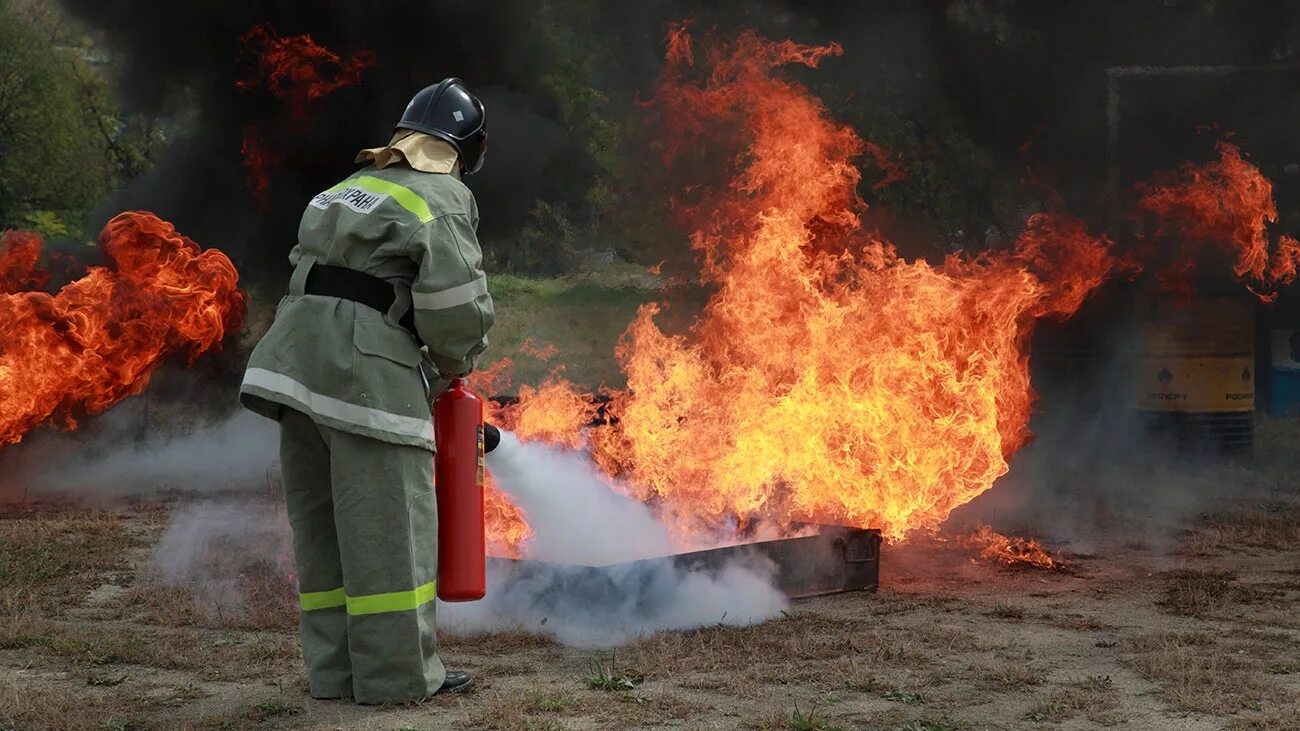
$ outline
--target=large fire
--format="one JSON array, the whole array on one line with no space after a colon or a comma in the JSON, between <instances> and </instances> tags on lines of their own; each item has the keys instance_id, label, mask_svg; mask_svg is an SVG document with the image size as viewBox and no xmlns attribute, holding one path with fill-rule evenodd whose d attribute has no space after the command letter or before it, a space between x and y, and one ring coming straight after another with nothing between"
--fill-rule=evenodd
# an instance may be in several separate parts
<instances>
[{"instance_id":1,"label":"large fire","mask_svg":"<svg viewBox=\"0 0 1300 731\"><path fill-rule=\"evenodd\" d=\"M774 76L773 69L790 63L814 67L841 48L768 41L750 32L707 50L707 70L696 68L691 37L681 26L670 35L666 66L654 97L669 170L690 150L710 148L715 133L744 144L729 182L715 187L699 186L679 210L715 294L687 335L667 335L654 323L662 305L644 307L617 352L627 376L627 390L611 394L609 425L589 431L594 457L603 468L626 479L638 498L656 503L683 535L761 520L784 524L805 521L879 527L891 538L940 524L952 510L987 490L1008 469L1007 458L1026 441L1032 399L1025 344L1038 318L1070 316L1115 266L1107 239L1090 234L1080 222L1061 215L1036 215L1010 249L969 257L953 256L940 264L903 260L890 243L861 225L860 173L851 161L869 149L850 127L832 121L823 105L800 84ZM520 400L506 425L546 424L539 434L575 434L590 418L591 404L555 382Z\"/></svg>"},{"instance_id":2,"label":"large fire","mask_svg":"<svg viewBox=\"0 0 1300 731\"><path fill-rule=\"evenodd\" d=\"M124 398L144 390L152 372L170 352L185 351L190 361L219 346L223 338L241 325L247 302L237 286L238 275L231 261L217 249L204 250L152 213L126 212L109 221L98 239L106 264L90 268L85 276L52 295L39 290L46 277L37 267L42 241L33 233L9 232L0 244L0 376L0 444L19 442L30 429L45 422L64 429L76 428L78 418L100 413Z\"/></svg>"},{"instance_id":3,"label":"large fire","mask_svg":"<svg viewBox=\"0 0 1300 731\"><path fill-rule=\"evenodd\" d=\"M627 389L608 393L601 426L590 428L597 406L556 376L493 415L525 439L541 439L571 447L584 442L601 468L623 480L635 497L656 505L684 541L761 521L783 526L807 521L879 528L891 539L938 527L954 509L986 491L1008 470L1008 458L1031 437L1027 428L1035 395L1029 380L1027 344L1039 319L1071 317L1095 288L1117 271L1139 269L1134 258L1114 256L1110 241L1063 213L1034 214L1011 247L972 255L951 255L940 264L903 259L891 243L862 225L858 156L874 162L884 183L905 177L896 160L834 120L805 87L772 73L791 63L814 68L841 48L769 41L749 32L708 46L701 65L685 25L669 34L666 64L653 99L666 169L677 170L707 149L736 150L730 176L722 184L684 184L676 209L702 262L702 279L715 293L686 334L666 335L655 322L665 304L644 306L616 351L627 377ZM1163 185L1140 187L1141 206L1167 227L1195 227L1205 239L1226 241L1239 256L1234 272L1263 291L1294 279L1300 244L1282 236L1270 257L1265 224L1276 220L1270 184L1227 143L1218 162L1168 175ZM1000 560L1051 567L1056 563L1038 544L1008 539L985 528L967 539ZM492 532L498 545L514 551L529 534L525 517L494 491Z\"/></svg>"}]
</instances>

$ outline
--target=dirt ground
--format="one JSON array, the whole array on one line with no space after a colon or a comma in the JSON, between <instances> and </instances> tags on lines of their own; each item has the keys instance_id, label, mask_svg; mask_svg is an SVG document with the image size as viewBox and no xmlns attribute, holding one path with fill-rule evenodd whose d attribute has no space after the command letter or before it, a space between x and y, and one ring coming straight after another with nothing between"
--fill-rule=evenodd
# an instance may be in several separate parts
<instances>
[{"instance_id":1,"label":"dirt ground","mask_svg":"<svg viewBox=\"0 0 1300 731\"><path fill-rule=\"evenodd\" d=\"M0 729L500 729L748 728L753 729L1300 729L1300 504L1289 497L1199 516L1167 546L1130 538L1075 558L1067 571L1026 570L976 562L956 548L932 543L884 547L881 590L799 601L781 618L748 628L720 627L655 635L609 651L574 649L522 633L443 639L443 656L476 677L477 691L408 707L367 708L308 699L296 644L294 598L271 561L242 567L230 588L245 599L236 609L190 591L157 583L154 547L174 506L144 503L94 507L39 505L7 508L0 515Z\"/></svg>"}]
</instances>

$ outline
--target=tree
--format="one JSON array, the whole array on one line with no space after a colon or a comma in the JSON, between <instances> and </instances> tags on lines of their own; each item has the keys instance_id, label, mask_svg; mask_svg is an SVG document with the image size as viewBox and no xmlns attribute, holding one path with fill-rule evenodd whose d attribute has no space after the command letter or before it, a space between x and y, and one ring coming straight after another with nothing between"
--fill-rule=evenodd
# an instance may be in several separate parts
<instances>
[{"instance_id":1,"label":"tree","mask_svg":"<svg viewBox=\"0 0 1300 731\"><path fill-rule=\"evenodd\" d=\"M46 4L32 0L0 0L0 228L34 227L49 235L77 235L89 209L108 194L118 176L139 174L143 167L138 146L122 135L124 128L104 77L95 67L96 53L92 44Z\"/></svg>"}]
</instances>

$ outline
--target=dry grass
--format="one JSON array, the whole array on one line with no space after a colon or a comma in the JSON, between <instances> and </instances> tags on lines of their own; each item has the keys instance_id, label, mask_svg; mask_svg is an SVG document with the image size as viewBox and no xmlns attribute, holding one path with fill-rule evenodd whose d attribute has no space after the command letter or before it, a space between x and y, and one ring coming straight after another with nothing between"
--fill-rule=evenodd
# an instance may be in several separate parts
<instances>
[{"instance_id":1,"label":"dry grass","mask_svg":"<svg viewBox=\"0 0 1300 731\"><path fill-rule=\"evenodd\" d=\"M986 690L998 692L1011 691L1024 691L1042 682L1042 671L1034 668L1024 662L999 660L984 660L970 666L969 670L974 675L976 686Z\"/></svg>"},{"instance_id":2,"label":"dry grass","mask_svg":"<svg viewBox=\"0 0 1300 731\"><path fill-rule=\"evenodd\" d=\"M71 660L74 664L98 666L121 664L143 665L161 669L189 671L207 680L231 680L269 675L284 669L299 658L297 639L290 635L275 633L243 633L209 634L162 627L148 627L116 622L69 622L29 612L0 618L0 649L29 649L43 656Z\"/></svg>"},{"instance_id":3,"label":"dry grass","mask_svg":"<svg viewBox=\"0 0 1300 731\"><path fill-rule=\"evenodd\" d=\"M1283 706L1262 711L1253 711L1242 713L1240 717L1232 720L1228 727L1232 731L1294 731L1300 723L1296 720L1300 718L1300 702L1294 701Z\"/></svg>"},{"instance_id":4,"label":"dry grass","mask_svg":"<svg viewBox=\"0 0 1300 731\"><path fill-rule=\"evenodd\" d=\"M1297 583L1290 581L1275 582L1240 583L1236 572L1214 569L1180 569L1162 574L1164 595L1158 603L1170 613L1201 618L1210 617L1227 618L1233 615L1240 616L1245 612L1260 614L1259 606L1288 610L1295 604Z\"/></svg>"},{"instance_id":5,"label":"dry grass","mask_svg":"<svg viewBox=\"0 0 1300 731\"><path fill-rule=\"evenodd\" d=\"M1300 504L1292 502L1279 503L1267 503L1246 511L1213 513L1202 517L1185 541L1185 550L1192 556L1212 556L1241 550L1245 548L1279 551L1300 549Z\"/></svg>"},{"instance_id":6,"label":"dry grass","mask_svg":"<svg viewBox=\"0 0 1300 731\"><path fill-rule=\"evenodd\" d=\"M61 613L70 605L77 603L91 590L116 573L129 572L128 551L140 544L140 539L129 532L119 514L103 510L61 506L47 507L13 510L0 514L0 616L20 610L37 609L46 613Z\"/></svg>"},{"instance_id":7,"label":"dry grass","mask_svg":"<svg viewBox=\"0 0 1300 731\"><path fill-rule=\"evenodd\" d=\"M1260 672L1260 663L1242 653L1232 653L1208 633L1167 631L1141 635L1134 639L1132 664L1144 677L1161 682L1163 698L1177 710L1216 714L1229 714L1245 709L1257 709L1266 703L1276 701L1286 696L1280 686Z\"/></svg>"},{"instance_id":8,"label":"dry grass","mask_svg":"<svg viewBox=\"0 0 1300 731\"><path fill-rule=\"evenodd\" d=\"M1026 714L1026 720L1038 722L1060 722L1085 713L1089 719L1106 725L1114 720L1107 717L1118 705L1117 693L1109 676L1087 676L1064 686L1052 689L1049 693L1033 702Z\"/></svg>"},{"instance_id":9,"label":"dry grass","mask_svg":"<svg viewBox=\"0 0 1300 731\"><path fill-rule=\"evenodd\" d=\"M232 580L201 585L175 586L146 581L138 582L126 590L118 601L117 618L141 623L178 627L199 627L217 629L296 631L299 617L296 592L290 581L275 571L270 563L258 563L249 566Z\"/></svg>"},{"instance_id":10,"label":"dry grass","mask_svg":"<svg viewBox=\"0 0 1300 731\"><path fill-rule=\"evenodd\" d=\"M936 652L958 652L973 648L976 638L969 630L941 625L918 628L882 625L878 620L836 619L813 615L797 614L749 627L717 627L682 633L662 633L631 642L619 656L648 677L670 677L692 673L733 673L740 667L761 680L765 678L784 681L803 673L814 675L819 672L818 663L847 658L878 667L923 667L932 663Z\"/></svg>"},{"instance_id":11,"label":"dry grass","mask_svg":"<svg viewBox=\"0 0 1300 731\"><path fill-rule=\"evenodd\" d=\"M1203 616L1239 602L1244 598L1243 592L1235 585L1236 576L1233 572L1218 570L1194 570L1185 569L1167 572L1163 575L1164 583L1164 597L1159 603L1169 612L1180 615Z\"/></svg>"},{"instance_id":12,"label":"dry grass","mask_svg":"<svg viewBox=\"0 0 1300 731\"><path fill-rule=\"evenodd\" d=\"M664 721L687 719L708 711L707 706L670 692L634 691L612 695L600 691L582 690L578 683L571 686L537 686L501 693L491 690L481 691L479 695L491 699L463 717L465 727L495 731L530 731L568 728L570 720L599 728L631 728Z\"/></svg>"},{"instance_id":13,"label":"dry grass","mask_svg":"<svg viewBox=\"0 0 1300 731\"><path fill-rule=\"evenodd\" d=\"M1019 621L1024 619L1026 615L1024 608L1019 606L1003 603L999 603L986 613L985 616L1001 619L1015 621Z\"/></svg>"},{"instance_id":14,"label":"dry grass","mask_svg":"<svg viewBox=\"0 0 1300 731\"><path fill-rule=\"evenodd\" d=\"M461 636L453 636L440 633L438 639L440 646L454 647L458 651L471 652L488 656L513 654L522 651L537 649L554 649L560 646L549 637L516 630Z\"/></svg>"},{"instance_id":15,"label":"dry grass","mask_svg":"<svg viewBox=\"0 0 1300 731\"><path fill-rule=\"evenodd\" d=\"M84 688L71 693L67 688L43 686L20 682L6 670L0 677L0 729L19 731L99 731L118 728L129 729L142 728L139 719L149 706L138 699L109 692L112 688L102 689L107 692L88 692Z\"/></svg>"},{"instance_id":16,"label":"dry grass","mask_svg":"<svg viewBox=\"0 0 1300 731\"><path fill-rule=\"evenodd\" d=\"M1108 623L1096 618L1076 613L1067 613L1061 614L1053 613L1040 615L1034 620L1046 625L1079 632L1091 632L1108 631L1117 629L1116 625Z\"/></svg>"}]
</instances>

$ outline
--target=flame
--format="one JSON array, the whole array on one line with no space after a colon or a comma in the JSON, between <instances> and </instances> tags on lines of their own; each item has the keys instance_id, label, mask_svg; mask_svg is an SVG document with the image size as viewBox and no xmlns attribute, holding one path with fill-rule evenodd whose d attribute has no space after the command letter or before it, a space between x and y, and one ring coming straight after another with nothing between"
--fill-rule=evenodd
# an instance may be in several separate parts
<instances>
[{"instance_id":1,"label":"flame","mask_svg":"<svg viewBox=\"0 0 1300 731\"><path fill-rule=\"evenodd\" d=\"M1031 436L1027 427L1036 396L1029 381L1027 345L1038 319L1068 319L1108 276L1141 268L1134 257L1117 258L1110 241L1064 213L1034 214L1011 247L972 255L953 254L940 263L904 259L890 242L861 224L866 205L856 193L863 175L852 161L864 156L880 169L879 185L904 178L898 160L834 120L804 86L773 73L790 63L815 68L842 48L766 40L752 32L708 44L697 67L695 44L684 23L667 35L667 61L652 101L666 170L692 182L710 151L731 162L726 179L686 185L673 206L699 257L701 280L714 292L702 313L684 334L666 334L655 322L665 304L643 306L615 351L628 380L600 409L557 376L495 414L532 437L568 446L583 444L578 432L599 413L606 423L586 431L586 444L603 470L624 480L636 498L655 505L682 541L763 522L785 528L802 521L878 528L890 539L936 529L954 509L988 490L1008 469L1008 460ZM1182 212L1242 253L1236 271L1260 284L1290 282L1300 261L1300 243L1283 236L1270 265L1262 223L1276 219L1268 183L1227 144L1209 185L1211 205L1184 184L1148 189L1147 203L1162 219ZM1002 537L985 527L968 539L991 558L1044 566L1059 565L1035 540Z\"/></svg>"},{"instance_id":2,"label":"flame","mask_svg":"<svg viewBox=\"0 0 1300 731\"><path fill-rule=\"evenodd\" d=\"M1288 236L1280 236L1275 247L1271 247L1266 225L1278 222L1278 215L1271 183L1258 168L1244 159L1239 148L1230 142L1221 141L1216 144L1220 159L1206 164L1186 164L1178 172L1162 174L1155 182L1139 184L1136 189L1140 196L1137 206L1138 213L1154 215L1156 237L1174 236L1180 239L1177 254L1160 275L1169 289L1186 292L1200 253L1215 250L1235 256L1232 272L1265 302L1276 299L1276 288L1295 280L1297 263L1300 259L1300 243Z\"/></svg>"},{"instance_id":3,"label":"flame","mask_svg":"<svg viewBox=\"0 0 1300 731\"><path fill-rule=\"evenodd\" d=\"M490 476L485 485L484 507L485 513L485 528L488 540L488 555L517 558L522 557L522 548L533 534L521 509L512 503L506 495L492 481Z\"/></svg>"},{"instance_id":4,"label":"flame","mask_svg":"<svg viewBox=\"0 0 1300 731\"><path fill-rule=\"evenodd\" d=\"M520 354L527 355L542 361L549 361L559 354L559 350L554 344L548 343L540 346L533 343L532 339L528 337L518 348Z\"/></svg>"},{"instance_id":5,"label":"flame","mask_svg":"<svg viewBox=\"0 0 1300 731\"><path fill-rule=\"evenodd\" d=\"M972 533L957 537L956 541L960 546L970 549L978 550L980 559L999 562L1011 566L1026 566L1048 569L1063 568L1064 564L1059 559L1053 558L1036 539L1001 535L986 525L981 525Z\"/></svg>"},{"instance_id":6,"label":"flame","mask_svg":"<svg viewBox=\"0 0 1300 731\"><path fill-rule=\"evenodd\" d=\"M236 81L235 87L242 90L263 89L287 103L291 123L288 128L297 133L310 126L314 102L340 89L360 83L363 71L377 63L377 57L370 50L360 50L345 59L338 54L318 44L309 35L279 36L270 24L263 23L253 28L239 38L242 53L251 59L254 67L248 76ZM244 129L241 151L244 157L248 187L259 204L265 207L270 168L281 161L274 145L268 143L262 130L254 125Z\"/></svg>"},{"instance_id":7,"label":"flame","mask_svg":"<svg viewBox=\"0 0 1300 731\"><path fill-rule=\"evenodd\" d=\"M49 273L38 269L37 264L43 244L41 237L34 232L20 231L7 231L0 240L0 294L31 291L42 289L49 280Z\"/></svg>"},{"instance_id":8,"label":"flame","mask_svg":"<svg viewBox=\"0 0 1300 731\"><path fill-rule=\"evenodd\" d=\"M768 41L750 32L707 49L709 73L696 73L689 34L681 25L669 37L668 63L655 98L670 167L683 150L709 148L711 134L742 135L743 149L729 184L711 189L702 185L681 212L703 261L703 278L717 290L687 336L667 336L654 324L661 305L643 307L617 352L628 377L628 390L613 395L609 410L616 421L592 434L595 457L606 470L628 478L640 499L660 502L684 532L695 532L738 520L805 521L879 527L892 539L918 528L935 528L955 508L984 492L1007 470L1007 458L1027 440L1032 397L1025 344L1037 318L1070 316L1115 266L1108 240L1091 235L1080 222L1061 215L1036 215L1011 249L968 257L952 256L940 264L904 260L890 243L860 226L865 205L855 193L862 174L850 161L870 149L849 127L835 122L804 86L772 75L773 68L792 63L814 67L841 48Z\"/></svg>"},{"instance_id":9,"label":"flame","mask_svg":"<svg viewBox=\"0 0 1300 731\"><path fill-rule=\"evenodd\" d=\"M869 142L863 142L863 150L871 159L875 168L881 172L880 176L871 186L873 190L879 190L895 183L909 180L909 175L901 162L901 154L892 157L879 145Z\"/></svg>"},{"instance_id":10,"label":"flame","mask_svg":"<svg viewBox=\"0 0 1300 731\"><path fill-rule=\"evenodd\" d=\"M238 274L230 260L215 248L205 251L152 213L125 212L108 221L98 240L107 265L89 268L85 276L52 295L37 290L0 293L0 444L18 442L31 428L46 422L65 429L75 428L79 418L100 413L122 399L145 389L151 373L168 353L185 351L191 364L202 354L219 347L224 336L241 325L247 301L237 287ZM6 235L1 270L23 282L39 281L31 251L39 253L40 239L34 234ZM25 269L15 267L11 252L22 250Z\"/></svg>"},{"instance_id":11,"label":"flame","mask_svg":"<svg viewBox=\"0 0 1300 731\"><path fill-rule=\"evenodd\" d=\"M520 398L509 403L490 399L486 401L485 420L526 440L541 440L570 448L584 447L583 430L593 419L598 411L591 395L581 393L558 376L558 368L540 387L520 386ZM533 534L524 514L495 484L489 475L485 487L485 513L490 554L517 557ZM471 376L471 385L477 393L490 397L510 392L513 378L513 362L509 359L505 359ZM529 340L520 346L520 352L543 358L558 352L553 345L533 346Z\"/></svg>"},{"instance_id":12,"label":"flame","mask_svg":"<svg viewBox=\"0 0 1300 731\"><path fill-rule=\"evenodd\" d=\"M265 23L254 27L239 39L242 50L255 59L256 67L254 74L235 83L238 89L266 88L271 94L288 102L293 116L297 119L306 119L309 115L311 101L328 95L342 88L358 84L363 71L376 63L376 56L368 50L357 51L346 60L332 51L319 45L308 35L282 37L277 35L273 27Z\"/></svg>"},{"instance_id":13,"label":"flame","mask_svg":"<svg viewBox=\"0 0 1300 731\"><path fill-rule=\"evenodd\" d=\"M244 161L246 184L254 199L264 209L269 207L269 201L266 196L270 181L270 170L272 166L279 163L280 159L275 150L266 144L259 129L254 126L249 126L243 131L241 150Z\"/></svg>"}]
</instances>

